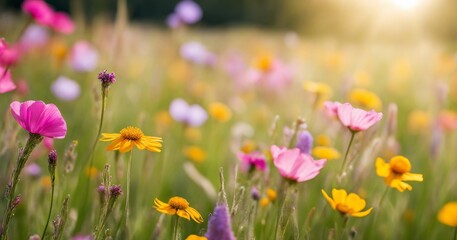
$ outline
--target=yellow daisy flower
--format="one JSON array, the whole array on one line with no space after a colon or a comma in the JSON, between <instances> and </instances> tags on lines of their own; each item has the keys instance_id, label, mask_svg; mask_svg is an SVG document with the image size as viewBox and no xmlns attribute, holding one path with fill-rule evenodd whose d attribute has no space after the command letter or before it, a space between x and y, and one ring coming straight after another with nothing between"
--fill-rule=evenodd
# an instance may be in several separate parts
<instances>
[{"instance_id":1,"label":"yellow daisy flower","mask_svg":"<svg viewBox=\"0 0 457 240\"><path fill-rule=\"evenodd\" d=\"M153 152L160 152L162 145L161 143L163 138L150 136L145 136L141 130L136 127L129 126L124 128L118 133L102 133L102 137L99 141L112 141L111 145L108 145L106 149L107 151L112 150L118 150L123 153L131 151L134 145L141 150L146 149Z\"/></svg>"},{"instance_id":2,"label":"yellow daisy flower","mask_svg":"<svg viewBox=\"0 0 457 240\"><path fill-rule=\"evenodd\" d=\"M207 238L203 236L200 236L192 234L190 235L185 239L188 240L207 240Z\"/></svg>"},{"instance_id":3,"label":"yellow daisy flower","mask_svg":"<svg viewBox=\"0 0 457 240\"><path fill-rule=\"evenodd\" d=\"M322 189L322 193L333 209L338 211L342 214L351 216L356 217L363 217L367 215L371 212L372 208L361 212L366 206L366 201L358 196L357 194L353 193L348 194L344 189L332 189L332 195L333 199L329 197L327 193Z\"/></svg>"},{"instance_id":4,"label":"yellow daisy flower","mask_svg":"<svg viewBox=\"0 0 457 240\"><path fill-rule=\"evenodd\" d=\"M457 202L450 202L446 204L441 209L438 214L438 220L442 223L449 226L453 227L457 227Z\"/></svg>"},{"instance_id":5,"label":"yellow daisy flower","mask_svg":"<svg viewBox=\"0 0 457 240\"><path fill-rule=\"evenodd\" d=\"M189 206L189 204L187 200L183 198L176 196L169 199L168 203L165 203L156 198L155 198L154 202L155 206L152 206L159 212L171 215L177 215L188 220L192 219L193 220L198 223L202 223L203 219L199 212L195 209Z\"/></svg>"},{"instance_id":6,"label":"yellow daisy flower","mask_svg":"<svg viewBox=\"0 0 457 240\"><path fill-rule=\"evenodd\" d=\"M414 181L423 182L423 174L418 174L410 173L411 165L408 159L402 156L396 156L390 159L390 163L386 163L383 159L378 157L376 160L376 173L377 175L385 178L385 183L389 186L396 189L401 192L405 190L412 190L412 186L402 181Z\"/></svg>"},{"instance_id":7,"label":"yellow daisy flower","mask_svg":"<svg viewBox=\"0 0 457 240\"><path fill-rule=\"evenodd\" d=\"M317 147L312 148L312 155L316 157L318 159L323 159L332 160L339 159L341 155L338 150L335 149L331 147L319 146L315 146Z\"/></svg>"}]
</instances>

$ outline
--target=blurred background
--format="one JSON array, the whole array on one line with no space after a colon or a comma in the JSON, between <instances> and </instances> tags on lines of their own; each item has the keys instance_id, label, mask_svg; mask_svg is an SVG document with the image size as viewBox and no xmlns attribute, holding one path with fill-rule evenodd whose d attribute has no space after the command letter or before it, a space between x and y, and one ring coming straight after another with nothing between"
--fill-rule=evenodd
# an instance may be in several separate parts
<instances>
[{"instance_id":1,"label":"blurred background","mask_svg":"<svg viewBox=\"0 0 457 240\"><path fill-rule=\"evenodd\" d=\"M457 0L354 0L350 1L334 0L309 0L305 1L291 0L278 1L272 0L197 0L205 14L198 25L208 27L225 27L235 25L242 25L289 30L313 36L331 36L343 39L360 41L369 40L407 41L420 39L426 37L447 41L457 38ZM70 12L73 16L78 15L79 19L83 19L85 24L89 25L98 17L114 19L116 11L117 2L113 0L99 0L95 1L85 0L50 0L46 1L58 10ZM164 25L166 17L172 12L179 0L127 0L129 19L136 22ZM0 5L0 11L3 13L7 12L20 13L21 0L1 0Z\"/></svg>"}]
</instances>

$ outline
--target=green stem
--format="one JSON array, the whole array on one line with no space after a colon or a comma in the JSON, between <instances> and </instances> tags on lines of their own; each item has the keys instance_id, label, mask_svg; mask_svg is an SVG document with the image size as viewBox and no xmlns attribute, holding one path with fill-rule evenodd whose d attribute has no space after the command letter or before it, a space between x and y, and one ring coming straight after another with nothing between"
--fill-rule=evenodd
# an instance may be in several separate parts
<instances>
[{"instance_id":1,"label":"green stem","mask_svg":"<svg viewBox=\"0 0 457 240\"><path fill-rule=\"evenodd\" d=\"M349 154L350 149L352 145L356 132L352 131L351 132L351 136L348 146L346 150L345 157L344 157L342 165L340 171L341 175L344 172L347 159L347 158Z\"/></svg>"},{"instance_id":2,"label":"green stem","mask_svg":"<svg viewBox=\"0 0 457 240\"><path fill-rule=\"evenodd\" d=\"M176 214L176 219L175 221L173 233L173 238L171 239L175 240L179 240L179 218L181 218L177 215Z\"/></svg>"},{"instance_id":3,"label":"green stem","mask_svg":"<svg viewBox=\"0 0 457 240\"><path fill-rule=\"evenodd\" d=\"M452 240L456 240L457 238L457 227L455 227L454 230L453 236Z\"/></svg>"},{"instance_id":4,"label":"green stem","mask_svg":"<svg viewBox=\"0 0 457 240\"><path fill-rule=\"evenodd\" d=\"M343 218L342 228L340 238L341 240L344 239L345 234L346 236L345 232L348 220L349 220L348 216L344 215Z\"/></svg>"},{"instance_id":5,"label":"green stem","mask_svg":"<svg viewBox=\"0 0 457 240\"><path fill-rule=\"evenodd\" d=\"M378 210L381 206L384 200L387 195L388 192L390 188L389 186L386 186L386 189L385 189L381 198L377 206L378 208Z\"/></svg>"},{"instance_id":6,"label":"green stem","mask_svg":"<svg viewBox=\"0 0 457 240\"><path fill-rule=\"evenodd\" d=\"M45 227L43 231L41 239L44 239L45 234L50 220L51 214L53 207L54 192L55 188L54 182L55 178L53 178L52 181L51 199L51 201L50 206L47 219Z\"/></svg>"},{"instance_id":7,"label":"green stem","mask_svg":"<svg viewBox=\"0 0 457 240\"><path fill-rule=\"evenodd\" d=\"M114 239L118 239L117 236L121 228L121 226L125 226L125 228L124 228L128 233L129 219L129 212L130 186L131 166L133 151L134 150L131 150L127 165L127 174L126 193L125 208L120 221L117 226L116 234Z\"/></svg>"},{"instance_id":8,"label":"green stem","mask_svg":"<svg viewBox=\"0 0 457 240\"><path fill-rule=\"evenodd\" d=\"M282 222L284 217L283 210L285 202L287 195L287 185L288 185L287 181L283 178L281 178L281 182L280 187L278 193L279 197L278 198L278 212L276 221L275 234L274 233L275 239L283 239L283 234L282 236L283 229L281 229Z\"/></svg>"},{"instance_id":9,"label":"green stem","mask_svg":"<svg viewBox=\"0 0 457 240\"><path fill-rule=\"evenodd\" d=\"M29 133L29 137L25 146L25 147L21 149L18 156L17 165L12 174L11 179L9 184L7 184L6 193L7 203L5 213L3 217L2 224L0 230L0 239L2 240L7 239L7 233L10 219L13 215L13 211L15 207L14 203L15 195L15 191L19 178L21 172L34 148L42 141L43 137L37 134Z\"/></svg>"}]
</instances>

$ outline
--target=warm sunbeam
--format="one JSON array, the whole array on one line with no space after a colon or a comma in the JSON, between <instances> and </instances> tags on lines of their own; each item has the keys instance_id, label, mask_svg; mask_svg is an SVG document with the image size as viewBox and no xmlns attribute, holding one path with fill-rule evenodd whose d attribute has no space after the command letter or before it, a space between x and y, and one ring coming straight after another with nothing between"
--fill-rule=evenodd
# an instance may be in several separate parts
<instances>
[{"instance_id":1,"label":"warm sunbeam","mask_svg":"<svg viewBox=\"0 0 457 240\"><path fill-rule=\"evenodd\" d=\"M415 8L421 4L425 0L391 0L394 4L397 7L404 10L411 10Z\"/></svg>"}]
</instances>

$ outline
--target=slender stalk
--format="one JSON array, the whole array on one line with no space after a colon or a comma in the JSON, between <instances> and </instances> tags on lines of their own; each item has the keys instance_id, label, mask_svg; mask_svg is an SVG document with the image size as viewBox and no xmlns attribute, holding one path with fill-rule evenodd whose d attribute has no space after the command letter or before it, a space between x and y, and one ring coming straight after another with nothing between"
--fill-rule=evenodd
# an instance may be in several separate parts
<instances>
[{"instance_id":1,"label":"slender stalk","mask_svg":"<svg viewBox=\"0 0 457 240\"><path fill-rule=\"evenodd\" d=\"M179 218L181 218L177 215L176 214L176 219L175 221L173 233L173 238L171 239L176 240L180 240L179 235Z\"/></svg>"},{"instance_id":2,"label":"slender stalk","mask_svg":"<svg viewBox=\"0 0 457 240\"><path fill-rule=\"evenodd\" d=\"M348 216L344 215L343 214L343 219L342 228L341 232L340 239L343 240L345 235L346 235L345 233L348 220L349 220Z\"/></svg>"},{"instance_id":3,"label":"slender stalk","mask_svg":"<svg viewBox=\"0 0 457 240\"><path fill-rule=\"evenodd\" d=\"M118 234L122 226L126 227L124 228L128 233L129 219L129 212L130 186L131 166L133 151L132 149L128 160L127 173L126 193L125 208L120 221L117 226L116 234L115 235L114 239L118 239Z\"/></svg>"},{"instance_id":4,"label":"slender stalk","mask_svg":"<svg viewBox=\"0 0 457 240\"><path fill-rule=\"evenodd\" d=\"M352 145L356 132L352 131L351 132L351 136L348 146L346 150L345 157L344 157L342 165L340 171L341 175L344 172L346 164L347 158L349 154L350 149Z\"/></svg>"},{"instance_id":5,"label":"slender stalk","mask_svg":"<svg viewBox=\"0 0 457 240\"><path fill-rule=\"evenodd\" d=\"M380 208L384 200L387 195L388 192L390 188L389 186L386 186L386 189L385 189L381 198L378 204L377 205L378 209Z\"/></svg>"},{"instance_id":6,"label":"slender stalk","mask_svg":"<svg viewBox=\"0 0 457 240\"><path fill-rule=\"evenodd\" d=\"M52 184L51 188L52 186L51 195L51 201L49 210L47 220L46 219L46 224L42 234L41 239L44 239L45 234L50 220L51 214L53 207L54 192L55 188L54 179L52 179Z\"/></svg>"},{"instance_id":7,"label":"slender stalk","mask_svg":"<svg viewBox=\"0 0 457 240\"><path fill-rule=\"evenodd\" d=\"M3 215L2 225L0 229L0 239L2 240L7 239L7 233L10 219L13 215L13 211L16 206L14 203L15 197L15 191L19 178L21 172L34 148L42 141L43 137L37 134L30 133L25 147L21 149L18 155L17 164L16 168L12 171L11 179L9 184L7 184L6 191L7 204L4 216Z\"/></svg>"},{"instance_id":8,"label":"slender stalk","mask_svg":"<svg viewBox=\"0 0 457 240\"><path fill-rule=\"evenodd\" d=\"M287 189L288 185L287 181L283 178L281 178L281 182L280 187L278 193L279 197L278 198L278 210L276 222L275 233L274 232L275 239L283 239L282 231L281 227L284 216L283 211L286 200L287 194Z\"/></svg>"},{"instance_id":9,"label":"slender stalk","mask_svg":"<svg viewBox=\"0 0 457 240\"><path fill-rule=\"evenodd\" d=\"M129 224L129 217L130 213L129 204L130 188L131 170L132 161L133 149L130 153L130 156L128 161L127 176L127 185L126 187L127 191L126 195L125 214L126 214L125 223L126 230L128 230Z\"/></svg>"},{"instance_id":10,"label":"slender stalk","mask_svg":"<svg viewBox=\"0 0 457 240\"><path fill-rule=\"evenodd\" d=\"M452 240L456 240L457 238L457 227L455 227L454 230L453 236Z\"/></svg>"}]
</instances>

